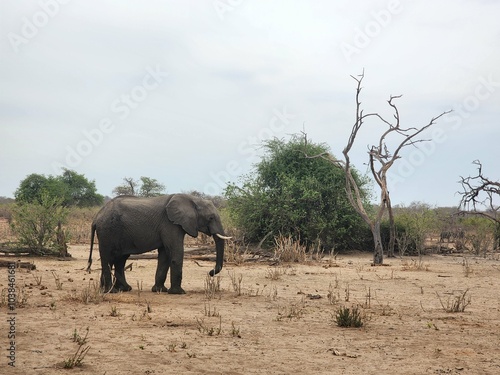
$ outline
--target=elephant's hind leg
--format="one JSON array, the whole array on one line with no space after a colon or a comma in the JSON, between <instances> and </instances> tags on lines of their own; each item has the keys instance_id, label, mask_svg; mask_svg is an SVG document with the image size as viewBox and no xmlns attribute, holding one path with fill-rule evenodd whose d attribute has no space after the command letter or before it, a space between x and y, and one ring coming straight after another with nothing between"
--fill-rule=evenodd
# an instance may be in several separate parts
<instances>
[{"instance_id":1,"label":"elephant's hind leg","mask_svg":"<svg viewBox=\"0 0 500 375\"><path fill-rule=\"evenodd\" d=\"M116 277L114 289L118 291L128 291L132 290L132 288L126 281L124 267L129 256L128 254L120 257L116 259L114 263L115 267L115 279Z\"/></svg>"},{"instance_id":2,"label":"elephant's hind leg","mask_svg":"<svg viewBox=\"0 0 500 375\"><path fill-rule=\"evenodd\" d=\"M101 253L101 269L100 286L103 291L103 292L107 293L108 292L113 288L112 275L111 271L112 267L112 263L109 261L107 257L103 257Z\"/></svg>"},{"instance_id":3,"label":"elephant's hind leg","mask_svg":"<svg viewBox=\"0 0 500 375\"><path fill-rule=\"evenodd\" d=\"M171 260L170 250L164 247L160 247L158 250L158 259L157 268L155 276L155 283L151 290L154 292L168 292L168 290L164 285L166 280L167 274L170 266Z\"/></svg>"}]
</instances>

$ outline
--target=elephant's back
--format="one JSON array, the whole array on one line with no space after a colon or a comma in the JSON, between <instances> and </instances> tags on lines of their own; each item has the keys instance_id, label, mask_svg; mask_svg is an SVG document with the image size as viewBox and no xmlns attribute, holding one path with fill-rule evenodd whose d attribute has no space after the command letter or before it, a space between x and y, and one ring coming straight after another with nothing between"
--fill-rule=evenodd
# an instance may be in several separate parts
<instances>
[{"instance_id":1,"label":"elephant's back","mask_svg":"<svg viewBox=\"0 0 500 375\"><path fill-rule=\"evenodd\" d=\"M97 228L112 227L135 225L139 222L143 221L150 222L152 218L165 214L165 207L168 202L169 196L150 197L120 196L111 200L99 211L94 219L94 223Z\"/></svg>"}]
</instances>

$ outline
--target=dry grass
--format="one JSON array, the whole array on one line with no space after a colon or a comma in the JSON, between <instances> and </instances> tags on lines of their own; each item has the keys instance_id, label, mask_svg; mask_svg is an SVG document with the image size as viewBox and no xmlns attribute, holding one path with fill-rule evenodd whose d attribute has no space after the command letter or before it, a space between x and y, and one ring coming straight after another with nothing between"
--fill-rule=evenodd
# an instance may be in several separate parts
<instances>
[{"instance_id":1,"label":"dry grass","mask_svg":"<svg viewBox=\"0 0 500 375\"><path fill-rule=\"evenodd\" d=\"M238 296L240 296L242 293L242 285L243 275L241 274L240 273L237 277L234 271L233 272L229 272L230 280L231 278L231 283L233 290L236 294Z\"/></svg>"},{"instance_id":2,"label":"dry grass","mask_svg":"<svg viewBox=\"0 0 500 375\"><path fill-rule=\"evenodd\" d=\"M248 247L243 248L241 245L234 241L228 240L226 242L226 246L224 254L225 260L226 263L230 263L238 265L242 265L249 253Z\"/></svg>"},{"instance_id":3,"label":"dry grass","mask_svg":"<svg viewBox=\"0 0 500 375\"><path fill-rule=\"evenodd\" d=\"M462 265L465 278L466 277L468 277L472 275L474 271L473 272L473 267L471 266L467 257L465 257L464 256Z\"/></svg>"},{"instance_id":4,"label":"dry grass","mask_svg":"<svg viewBox=\"0 0 500 375\"><path fill-rule=\"evenodd\" d=\"M66 369L71 369L75 367L79 367L82 366L85 357L90 349L90 345L85 347L87 341L87 337L89 332L89 327L87 327L85 336L81 337L75 329L73 336L73 341L77 343L78 345L76 352L70 357L63 362L63 367Z\"/></svg>"},{"instance_id":5,"label":"dry grass","mask_svg":"<svg viewBox=\"0 0 500 375\"><path fill-rule=\"evenodd\" d=\"M210 336L217 336L221 335L222 331L222 318L223 317L219 316L219 323L218 327L214 327L210 325L206 324L204 318L200 319L196 318L197 328L200 333Z\"/></svg>"},{"instance_id":6,"label":"dry grass","mask_svg":"<svg viewBox=\"0 0 500 375\"><path fill-rule=\"evenodd\" d=\"M74 244L89 244L91 235L91 224L93 219L96 214L100 209L100 207L80 208L72 208L68 216L67 223L64 228L71 234L69 240Z\"/></svg>"},{"instance_id":7,"label":"dry grass","mask_svg":"<svg viewBox=\"0 0 500 375\"><path fill-rule=\"evenodd\" d=\"M98 281L91 280L85 288L81 291L80 298L75 297L74 299L79 300L85 304L93 303L97 304L103 301L105 297L105 295L102 290Z\"/></svg>"},{"instance_id":8,"label":"dry grass","mask_svg":"<svg viewBox=\"0 0 500 375\"><path fill-rule=\"evenodd\" d=\"M62 290L63 283L62 282L60 279L59 275L56 272L52 271L52 274L54 278L57 291L58 290ZM41 283L41 280L40 281Z\"/></svg>"},{"instance_id":9,"label":"dry grass","mask_svg":"<svg viewBox=\"0 0 500 375\"><path fill-rule=\"evenodd\" d=\"M447 312L451 312L455 313L460 312L464 312L466 307L470 305L471 301L471 297L467 295L469 289L464 290L466 291L460 292L454 292L452 296L450 296L444 303L438 292L436 294L440 302L443 309Z\"/></svg>"},{"instance_id":10,"label":"dry grass","mask_svg":"<svg viewBox=\"0 0 500 375\"><path fill-rule=\"evenodd\" d=\"M417 259L403 260L401 266L403 271L429 271L430 266L429 263L424 263L424 261L420 258Z\"/></svg>"},{"instance_id":11,"label":"dry grass","mask_svg":"<svg viewBox=\"0 0 500 375\"><path fill-rule=\"evenodd\" d=\"M16 287L15 290L15 301L14 306L17 308L22 308L26 306L30 295L29 294L25 287ZM0 299L0 307L4 307L9 305L13 305L9 302L9 289L7 288L3 288L1 292Z\"/></svg>"},{"instance_id":12,"label":"dry grass","mask_svg":"<svg viewBox=\"0 0 500 375\"><path fill-rule=\"evenodd\" d=\"M266 269L265 278L275 281L275 280L279 280L284 275L290 274L292 275L297 271L292 268L289 268L281 266L275 266L270 268Z\"/></svg>"},{"instance_id":13,"label":"dry grass","mask_svg":"<svg viewBox=\"0 0 500 375\"><path fill-rule=\"evenodd\" d=\"M277 261L282 262L305 262L307 258L306 251L306 246L301 245L299 241L295 241L291 236L285 236L281 235L275 238L274 257Z\"/></svg>"},{"instance_id":14,"label":"dry grass","mask_svg":"<svg viewBox=\"0 0 500 375\"><path fill-rule=\"evenodd\" d=\"M303 297L301 300L294 302L289 303L288 305L282 306L278 305L278 311L276 321L282 321L286 318L288 321L295 320L302 318L305 312L305 302Z\"/></svg>"},{"instance_id":15,"label":"dry grass","mask_svg":"<svg viewBox=\"0 0 500 375\"><path fill-rule=\"evenodd\" d=\"M204 290L206 299L209 300L213 299L217 296L218 296L220 300L221 294L221 277L220 275L212 277L211 276L207 274L205 278Z\"/></svg>"}]
</instances>

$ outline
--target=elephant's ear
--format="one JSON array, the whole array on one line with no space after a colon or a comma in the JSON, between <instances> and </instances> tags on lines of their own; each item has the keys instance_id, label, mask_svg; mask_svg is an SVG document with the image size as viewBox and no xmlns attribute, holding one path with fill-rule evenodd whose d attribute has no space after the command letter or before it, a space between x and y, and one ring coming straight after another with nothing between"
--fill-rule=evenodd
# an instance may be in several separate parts
<instances>
[{"instance_id":1,"label":"elephant's ear","mask_svg":"<svg viewBox=\"0 0 500 375\"><path fill-rule=\"evenodd\" d=\"M197 220L197 213L194 202L186 196L177 194L171 198L169 202L166 206L167 216L174 224L181 225L185 232L193 237L198 237Z\"/></svg>"}]
</instances>

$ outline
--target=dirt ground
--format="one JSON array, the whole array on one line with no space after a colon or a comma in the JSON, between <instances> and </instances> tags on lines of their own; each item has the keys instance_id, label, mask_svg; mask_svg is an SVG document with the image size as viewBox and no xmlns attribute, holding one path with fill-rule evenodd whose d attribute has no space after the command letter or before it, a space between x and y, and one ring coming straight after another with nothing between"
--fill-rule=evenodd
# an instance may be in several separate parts
<instances>
[{"instance_id":1,"label":"dirt ground","mask_svg":"<svg viewBox=\"0 0 500 375\"><path fill-rule=\"evenodd\" d=\"M183 285L186 296L151 293L156 264L156 259L131 259L132 269L126 272L128 282L135 288L131 292L104 296L104 301L84 303L83 295L98 279L98 252L94 257L94 271L90 274L85 272L88 253L88 246L71 246L72 260L62 261L52 258L25 258L21 261L34 261L37 270L16 269L15 281L21 306L15 308L15 368L9 366L9 317L7 306L8 268L0 267L0 286L3 290L0 330L0 374L292 374L500 374L500 262L498 256L484 258L434 255L421 259L385 259L387 266L370 267L370 254L351 254L309 263L273 266L266 262L249 260L239 265L228 263L210 287L206 274L214 265L214 254L205 260L189 251L186 255ZM333 317L340 306L352 307L359 306L364 324L362 328L342 328L337 326ZM81 349L89 348L79 367L64 369L64 362L73 358L81 342ZM447 312L464 294L465 312Z\"/></svg>"}]
</instances>

